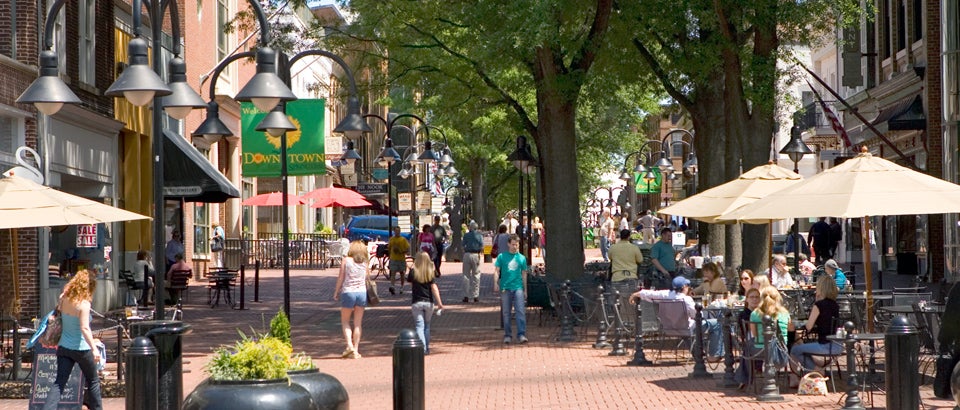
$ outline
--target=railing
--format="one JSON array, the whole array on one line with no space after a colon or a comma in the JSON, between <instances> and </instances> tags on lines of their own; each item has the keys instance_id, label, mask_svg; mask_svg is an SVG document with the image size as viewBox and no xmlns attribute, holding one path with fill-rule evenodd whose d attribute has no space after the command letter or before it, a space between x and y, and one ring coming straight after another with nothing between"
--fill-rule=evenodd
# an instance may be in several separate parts
<instances>
[{"instance_id":1,"label":"railing","mask_svg":"<svg viewBox=\"0 0 960 410\"><path fill-rule=\"evenodd\" d=\"M242 264L252 266L258 259L262 268L282 268L282 256L283 242L280 234L261 233L258 239L241 239L229 238L225 240L225 247L223 253L223 262L225 267L237 268ZM330 251L331 243L339 241L339 236L335 234L291 234L289 242L289 268L294 269L322 269L328 267L332 258Z\"/></svg>"},{"instance_id":2,"label":"railing","mask_svg":"<svg viewBox=\"0 0 960 410\"><path fill-rule=\"evenodd\" d=\"M804 130L812 128L829 128L830 124L819 102L813 102L806 105L800 110L796 112L800 119L797 125ZM832 101L825 101L828 107L834 102ZM834 110L835 114L839 115L835 109Z\"/></svg>"}]
</instances>

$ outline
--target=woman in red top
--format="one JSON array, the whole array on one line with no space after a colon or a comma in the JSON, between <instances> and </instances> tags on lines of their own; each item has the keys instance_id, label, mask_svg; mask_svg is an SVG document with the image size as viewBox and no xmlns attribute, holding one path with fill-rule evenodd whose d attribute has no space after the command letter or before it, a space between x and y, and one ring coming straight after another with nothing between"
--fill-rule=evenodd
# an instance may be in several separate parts
<instances>
[{"instance_id":1,"label":"woman in red top","mask_svg":"<svg viewBox=\"0 0 960 410\"><path fill-rule=\"evenodd\" d=\"M418 239L419 247L420 251L428 253L432 259L434 257L436 249L435 238L432 232L432 227L429 223L422 226L422 232L419 234Z\"/></svg>"}]
</instances>

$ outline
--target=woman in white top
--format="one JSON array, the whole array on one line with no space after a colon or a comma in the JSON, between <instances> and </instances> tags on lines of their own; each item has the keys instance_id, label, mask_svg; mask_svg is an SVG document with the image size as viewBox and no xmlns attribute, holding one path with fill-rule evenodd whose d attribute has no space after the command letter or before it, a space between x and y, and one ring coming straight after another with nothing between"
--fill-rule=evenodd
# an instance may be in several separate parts
<instances>
[{"instance_id":1,"label":"woman in white top","mask_svg":"<svg viewBox=\"0 0 960 410\"><path fill-rule=\"evenodd\" d=\"M347 255L342 261L333 298L340 301L341 307L341 325L347 346L342 354L342 358L361 358L358 348L361 337L364 308L367 306L366 283L369 273L368 263L369 253L366 245L359 241L354 241L350 245ZM351 328L351 316L354 320Z\"/></svg>"},{"instance_id":2,"label":"woman in white top","mask_svg":"<svg viewBox=\"0 0 960 410\"><path fill-rule=\"evenodd\" d=\"M154 284L155 271L150 260L148 251L140 250L137 254L137 259L132 273L136 282L140 285L142 292L140 299L138 302L140 306L147 306L153 303L152 291Z\"/></svg>"}]
</instances>

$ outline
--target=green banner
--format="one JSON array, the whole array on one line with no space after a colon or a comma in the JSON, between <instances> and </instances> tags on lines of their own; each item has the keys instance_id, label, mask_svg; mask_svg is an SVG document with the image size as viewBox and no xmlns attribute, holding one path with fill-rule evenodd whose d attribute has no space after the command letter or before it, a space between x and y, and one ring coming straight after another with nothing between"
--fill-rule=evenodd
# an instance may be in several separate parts
<instances>
[{"instance_id":1,"label":"green banner","mask_svg":"<svg viewBox=\"0 0 960 410\"><path fill-rule=\"evenodd\" d=\"M636 190L637 194L661 193L662 175L660 169L653 166L652 170L655 177L648 181L643 177L647 174L645 173L634 173L634 177Z\"/></svg>"},{"instance_id":2,"label":"green banner","mask_svg":"<svg viewBox=\"0 0 960 410\"><path fill-rule=\"evenodd\" d=\"M324 154L324 125L325 99L302 99L286 103L286 114L297 129L286 133L287 145L287 175L309 175L324 174L326 170ZM281 168L280 159L280 137L274 137L254 129L266 115L251 103L243 102L241 106L242 173L244 177L279 177Z\"/></svg>"}]
</instances>

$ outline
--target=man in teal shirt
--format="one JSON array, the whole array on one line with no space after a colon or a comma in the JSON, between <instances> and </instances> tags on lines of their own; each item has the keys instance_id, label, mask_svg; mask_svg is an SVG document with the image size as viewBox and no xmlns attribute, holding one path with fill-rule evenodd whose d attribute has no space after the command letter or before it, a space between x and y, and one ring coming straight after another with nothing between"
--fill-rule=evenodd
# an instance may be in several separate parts
<instances>
[{"instance_id":1,"label":"man in teal shirt","mask_svg":"<svg viewBox=\"0 0 960 410\"><path fill-rule=\"evenodd\" d=\"M517 328L517 342L523 344L528 342L526 335L525 300L525 294L527 283L526 273L529 269L526 258L519 252L519 237L514 234L509 237L507 251L499 254L494 262L494 291L500 293L503 326L505 333L503 343L508 344L512 342L511 319L511 307L514 311Z\"/></svg>"},{"instance_id":2,"label":"man in teal shirt","mask_svg":"<svg viewBox=\"0 0 960 410\"><path fill-rule=\"evenodd\" d=\"M660 232L661 236L660 240L651 247L651 261L655 269L670 278L676 270L676 262L675 253L672 242L672 232L670 228L663 228Z\"/></svg>"}]
</instances>

